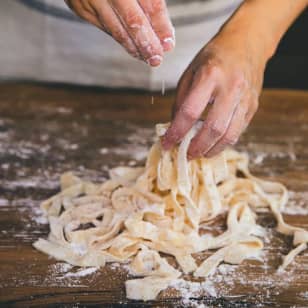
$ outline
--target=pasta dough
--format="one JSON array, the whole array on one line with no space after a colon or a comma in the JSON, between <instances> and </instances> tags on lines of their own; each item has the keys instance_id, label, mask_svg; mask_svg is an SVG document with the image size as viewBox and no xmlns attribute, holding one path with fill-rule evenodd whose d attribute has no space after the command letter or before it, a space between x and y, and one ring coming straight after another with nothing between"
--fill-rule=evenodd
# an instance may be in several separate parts
<instances>
[{"instance_id":1,"label":"pasta dough","mask_svg":"<svg viewBox=\"0 0 308 308\"><path fill-rule=\"evenodd\" d=\"M33 244L35 248L60 260L79 266L103 266L108 262L124 262L129 264L132 275L142 277L126 281L126 294L129 299L152 300L174 280L180 277L182 273L191 273L197 277L207 277L222 262L240 264L244 259L257 258L263 247L262 237L265 231L256 223L256 213L269 207L278 221L277 230L281 233L294 236L294 249L285 257L281 268L286 267L296 255L307 248L308 232L300 228L293 227L285 223L280 211L286 205L288 198L287 190L282 184L261 180L251 175L248 169L248 155L231 150L227 150L218 156L211 159L202 158L189 162L186 157L189 143L198 130L198 125L193 127L179 146L171 151L163 151L159 139L165 132L168 126L162 124L156 126L158 139L151 149L144 168L119 167L110 171L110 179L101 185L83 181L71 173L65 173L61 178L61 192L42 203L41 207L48 217L50 228L48 240L40 239ZM227 213L227 230L217 236L202 231L202 226L223 213ZM198 265L192 255L209 249L217 251ZM175 256L179 268L172 267L159 253Z\"/></svg>"}]
</instances>

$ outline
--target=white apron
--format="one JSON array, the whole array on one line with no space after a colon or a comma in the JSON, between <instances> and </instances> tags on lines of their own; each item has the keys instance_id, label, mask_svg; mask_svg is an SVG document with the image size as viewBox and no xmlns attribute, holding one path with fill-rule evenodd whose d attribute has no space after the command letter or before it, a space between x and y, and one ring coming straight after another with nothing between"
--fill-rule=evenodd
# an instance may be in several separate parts
<instances>
[{"instance_id":1,"label":"white apron","mask_svg":"<svg viewBox=\"0 0 308 308\"><path fill-rule=\"evenodd\" d=\"M163 82L166 88L174 88L182 73L202 46L211 39L221 26L240 4L241 0L167 0L168 7L176 30L176 49L166 56L163 64L158 68L153 69L128 55L122 48L108 36L92 26L82 21L67 8L63 0L1 0L0 5L0 79L5 80L34 80L50 82L57 82L114 87L139 88L154 90L160 90Z\"/></svg>"}]
</instances>

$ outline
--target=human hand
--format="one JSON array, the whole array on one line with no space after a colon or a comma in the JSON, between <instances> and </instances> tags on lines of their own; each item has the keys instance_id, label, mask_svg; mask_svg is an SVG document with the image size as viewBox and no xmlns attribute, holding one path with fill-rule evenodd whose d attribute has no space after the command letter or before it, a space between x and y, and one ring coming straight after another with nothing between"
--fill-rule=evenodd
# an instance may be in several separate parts
<instances>
[{"instance_id":1,"label":"human hand","mask_svg":"<svg viewBox=\"0 0 308 308\"><path fill-rule=\"evenodd\" d=\"M223 33L218 35L202 49L183 74L178 84L176 101L174 107L174 118L163 139L163 147L168 150L181 140L206 109L207 113L201 129L191 142L188 153L190 159L203 156L210 157L216 155L226 147L235 144L251 120L258 107L258 99L262 86L266 60L263 56L258 44L249 37L242 34L232 33Z\"/></svg>"},{"instance_id":2,"label":"human hand","mask_svg":"<svg viewBox=\"0 0 308 308\"><path fill-rule=\"evenodd\" d=\"M131 55L144 61L152 66L156 66L160 65L163 59L164 52L169 51L174 48L175 42L174 30L170 19L168 13L165 0L72 0L64 0L67 4L77 15L91 23L110 35L124 47Z\"/></svg>"}]
</instances>

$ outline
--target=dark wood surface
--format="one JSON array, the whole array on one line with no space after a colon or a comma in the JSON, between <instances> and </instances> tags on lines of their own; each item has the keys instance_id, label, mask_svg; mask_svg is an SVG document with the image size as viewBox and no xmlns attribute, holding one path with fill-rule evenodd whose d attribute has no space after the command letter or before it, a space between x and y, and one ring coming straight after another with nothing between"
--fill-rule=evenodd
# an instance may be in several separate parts
<instances>
[{"instance_id":1,"label":"dark wood surface","mask_svg":"<svg viewBox=\"0 0 308 308\"><path fill-rule=\"evenodd\" d=\"M32 248L32 243L38 238L47 236L49 227L40 220L39 202L57 192L59 175L68 169L93 180L102 181L106 177L108 168L121 164L142 164L146 149L152 142L154 123L168 121L173 94L154 94L154 103L150 94L134 92L116 92L94 89L7 84L0 86L0 307L79 307L94 305L106 307L135 306L175 307L185 304L174 290L164 291L157 301L148 303L134 302L125 299L124 281L127 277L125 270L108 266L86 277L76 277L70 274L80 270L76 268L68 270L65 266ZM262 94L260 109L252 124L241 140L238 149L248 151L252 158L252 170L256 175L281 181L292 191L290 205L299 204L305 212L308 206L308 92L268 90ZM217 297L205 296L195 299L199 302L211 307L308 307L308 252L300 255L284 274L275 274L283 254L287 253L291 247L291 239L273 232L275 222L270 214L263 214L259 222L270 231L271 236L265 244L266 267L259 261L246 261L233 272L223 277L220 281L211 276L219 291ZM308 229L308 216L285 214L286 221Z\"/></svg>"}]
</instances>

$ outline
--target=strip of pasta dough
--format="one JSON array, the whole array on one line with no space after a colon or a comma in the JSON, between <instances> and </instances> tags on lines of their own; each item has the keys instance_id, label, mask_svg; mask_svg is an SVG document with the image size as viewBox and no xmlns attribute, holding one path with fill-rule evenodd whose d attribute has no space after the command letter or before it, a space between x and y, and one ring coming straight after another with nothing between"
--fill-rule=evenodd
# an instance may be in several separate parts
<instances>
[{"instance_id":1,"label":"strip of pasta dough","mask_svg":"<svg viewBox=\"0 0 308 308\"><path fill-rule=\"evenodd\" d=\"M159 124L156 128L158 138L150 151L144 168L119 167L110 171L110 179L101 185L83 181L68 172L61 177L61 192L42 203L42 207L49 221L50 232L47 240L41 239L34 243L35 248L58 259L79 266L103 266L109 262L122 262L129 263L132 276L144 277L126 281L126 293L128 298L146 300L153 299L183 273L192 273L196 276L203 277L210 275L221 262L240 264L244 259L257 258L263 247L261 239L264 233L262 229L256 222L256 213L269 207L278 222L277 230L284 234L294 236L293 243L295 247L285 258L281 268L288 266L296 256L307 248L308 232L301 228L293 227L285 223L280 211L287 203L288 197L287 190L282 184L261 180L251 175L248 168L248 155L230 149L212 159L201 158L189 162L186 157L189 144L199 128L199 124L192 128L179 146L168 152L163 151L159 139L166 131L168 124ZM213 219L225 212L227 213L227 230L218 236L200 233L200 225ZM209 250L217 250L198 266L191 254ZM159 253L164 253L174 256L179 268L174 268ZM244 174L244 178L237 175L239 171Z\"/></svg>"}]
</instances>

